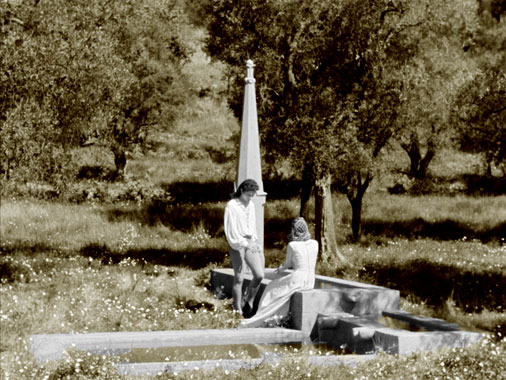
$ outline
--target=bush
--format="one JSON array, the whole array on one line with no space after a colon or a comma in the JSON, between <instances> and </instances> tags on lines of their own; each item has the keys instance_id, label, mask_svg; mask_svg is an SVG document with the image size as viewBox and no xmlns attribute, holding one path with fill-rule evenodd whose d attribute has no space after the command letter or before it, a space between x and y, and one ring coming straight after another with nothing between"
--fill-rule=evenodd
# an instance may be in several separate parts
<instances>
[{"instance_id":1,"label":"bush","mask_svg":"<svg viewBox=\"0 0 506 380\"><path fill-rule=\"evenodd\" d=\"M142 204L152 202L157 202L161 200L169 202L172 198L168 192L160 187L147 182L136 181L109 183L111 182L93 181L91 180L78 182L70 186L64 196L65 200L75 203L81 203L87 201L95 202L112 203L120 202Z\"/></svg>"}]
</instances>

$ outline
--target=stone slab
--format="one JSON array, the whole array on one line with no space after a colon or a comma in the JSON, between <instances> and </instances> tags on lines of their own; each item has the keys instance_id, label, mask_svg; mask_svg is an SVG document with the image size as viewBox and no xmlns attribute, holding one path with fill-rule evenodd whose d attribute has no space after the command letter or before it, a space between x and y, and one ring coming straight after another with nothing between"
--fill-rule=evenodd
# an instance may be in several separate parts
<instances>
[{"instance_id":1,"label":"stone slab","mask_svg":"<svg viewBox=\"0 0 506 380\"><path fill-rule=\"evenodd\" d=\"M408 354L417 351L431 350L443 347L463 347L476 342L483 338L483 334L474 332L464 331L443 331L415 332L403 330L392 330L387 328L377 330L373 338L376 345L386 352L392 354Z\"/></svg>"},{"instance_id":2,"label":"stone slab","mask_svg":"<svg viewBox=\"0 0 506 380\"><path fill-rule=\"evenodd\" d=\"M376 354L364 355L355 355L351 354L349 355L334 355L316 356L312 356L308 358L308 364L318 366L333 366L344 365L354 367L363 362L376 358Z\"/></svg>"},{"instance_id":3,"label":"stone slab","mask_svg":"<svg viewBox=\"0 0 506 380\"><path fill-rule=\"evenodd\" d=\"M37 361L59 360L65 351L70 348L96 353L111 352L122 352L135 348L147 348L218 345L249 344L273 344L304 343L310 340L302 331L280 328L247 328L241 329L191 330L167 331L135 332L108 332L77 334L47 334L31 335L30 340L31 350Z\"/></svg>"},{"instance_id":4,"label":"stone slab","mask_svg":"<svg viewBox=\"0 0 506 380\"><path fill-rule=\"evenodd\" d=\"M405 311L401 310L384 310L382 313L383 316L394 318L408 323L415 326L431 331L459 331L459 326L455 323L450 323L444 320L435 318L417 316Z\"/></svg>"},{"instance_id":5,"label":"stone slab","mask_svg":"<svg viewBox=\"0 0 506 380\"><path fill-rule=\"evenodd\" d=\"M361 282L342 279L327 276L319 275L315 275L315 289L336 288L343 289L341 288L364 289L378 289L391 290L391 289L371 284Z\"/></svg>"},{"instance_id":6,"label":"stone slab","mask_svg":"<svg viewBox=\"0 0 506 380\"><path fill-rule=\"evenodd\" d=\"M363 315L380 316L383 310L388 309L398 309L400 306L400 295L399 291L383 288L348 288L334 288L318 289L295 292L291 299L290 310L291 316L292 328L311 333L315 325L318 314L334 314L340 312L347 313L358 316Z\"/></svg>"},{"instance_id":7,"label":"stone slab","mask_svg":"<svg viewBox=\"0 0 506 380\"><path fill-rule=\"evenodd\" d=\"M357 354L369 354L382 350L391 354L408 354L416 351L436 349L443 346L454 347L463 347L480 340L484 334L474 332L462 331L421 331L417 332L390 328L378 322L374 316L364 316L360 317L341 315L332 316L326 315L320 315L317 320L318 330L318 342L327 344L332 347L346 349Z\"/></svg>"},{"instance_id":8,"label":"stone slab","mask_svg":"<svg viewBox=\"0 0 506 380\"><path fill-rule=\"evenodd\" d=\"M295 360L299 361L306 360L307 364L318 366L335 366L344 365L354 367L363 362L373 359L377 355L328 355L310 356L306 359L302 358L283 358L279 355L271 353L265 353L261 358L253 359L237 359L215 360L176 362L131 363L121 363L116 366L120 374L127 375L155 375L161 373L180 373L184 371L190 371L213 370L218 368L223 370L234 371L242 369L253 369L263 363L273 364L274 365L287 361Z\"/></svg>"},{"instance_id":9,"label":"stone slab","mask_svg":"<svg viewBox=\"0 0 506 380\"><path fill-rule=\"evenodd\" d=\"M371 289L392 291L392 289L360 282L341 279L319 275L315 275L315 289ZM213 292L222 292L226 297L231 297L231 292L233 280L233 269L229 268L219 268L210 270L210 281ZM261 290L275 277L274 268L265 268L265 277L262 283ZM245 282L244 286L247 286L251 280L252 276L249 272L245 276Z\"/></svg>"},{"instance_id":10,"label":"stone slab","mask_svg":"<svg viewBox=\"0 0 506 380\"><path fill-rule=\"evenodd\" d=\"M213 360L174 362L133 363L121 363L116 366L120 374L129 375L155 375L159 373L179 373L184 371L213 370L217 368L232 371L242 369L252 369L258 366L264 362L264 358L258 358L256 359L235 359Z\"/></svg>"}]
</instances>

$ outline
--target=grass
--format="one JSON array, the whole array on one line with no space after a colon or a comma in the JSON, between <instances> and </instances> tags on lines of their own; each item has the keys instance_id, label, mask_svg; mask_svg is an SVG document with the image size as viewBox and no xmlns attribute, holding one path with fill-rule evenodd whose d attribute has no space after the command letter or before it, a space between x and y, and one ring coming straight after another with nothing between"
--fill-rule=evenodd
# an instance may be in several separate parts
<instances>
[{"instance_id":1,"label":"grass","mask_svg":"<svg viewBox=\"0 0 506 380\"><path fill-rule=\"evenodd\" d=\"M93 358L80 353L50 364L33 363L28 342L30 334L111 331L157 330L236 327L240 319L233 311L229 300L215 299L208 289L209 270L216 266L229 266L221 224L224 202L205 202L196 196L202 191L191 192L190 182L187 189L188 203L163 205L157 214L150 203L99 204L95 203L71 204L28 201L3 200L0 209L1 256L0 357L2 364L1 377L6 379L57 378L129 378L115 374L112 358ZM318 267L319 273L388 286L401 290L403 309L419 314L443 318L467 328L495 332L495 338L464 349L444 350L397 357L381 355L373 361L355 368L311 366L297 358L289 358L277 366L265 364L254 370L244 370L228 373L231 378L326 378L337 375L346 378L393 378L498 378L504 373L506 303L503 287L506 278L505 249L500 238L485 242L466 238L452 239L442 233L436 238L423 237L423 228L415 239L400 230L390 236L384 232L400 221L409 224L416 220L434 223L451 219L464 226L474 221L469 230L492 234L504 221L504 198L438 197L418 198L387 196L382 203L369 198L363 215L367 239L362 244L350 244L342 237L340 248L354 266L341 272L322 263ZM297 214L297 200L271 200L266 205L266 244L267 267L278 265L284 257L284 242L288 220ZM207 378L221 376L219 372L166 374L157 378ZM346 199L337 196L338 226L346 226ZM211 186L209 196L221 189ZM211 185L198 184L197 191ZM383 229L370 229L380 222Z\"/></svg>"},{"instance_id":2,"label":"grass","mask_svg":"<svg viewBox=\"0 0 506 380\"><path fill-rule=\"evenodd\" d=\"M43 202L39 203L24 201L18 202L3 202L1 206L2 221L0 225L3 247L17 247L21 248L43 246L52 247L66 253L78 252L84 247L91 244L98 245L106 245L111 250L119 252L125 252L131 249L167 249L178 250L191 243L201 244L208 241L212 245L220 245L221 239L209 236L200 224L190 225L188 231L183 232L173 230L163 224L149 225L143 214L136 205L123 207L119 210L115 207L99 206L95 204L86 204L74 205Z\"/></svg>"}]
</instances>

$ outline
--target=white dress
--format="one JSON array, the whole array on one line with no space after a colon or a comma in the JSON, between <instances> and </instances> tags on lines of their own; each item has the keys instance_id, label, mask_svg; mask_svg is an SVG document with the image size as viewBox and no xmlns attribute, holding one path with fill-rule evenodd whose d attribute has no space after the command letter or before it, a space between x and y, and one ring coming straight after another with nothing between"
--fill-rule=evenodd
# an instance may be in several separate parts
<instances>
[{"instance_id":1,"label":"white dress","mask_svg":"<svg viewBox=\"0 0 506 380\"><path fill-rule=\"evenodd\" d=\"M292 268L293 272L273 280L267 285L260 299L257 313L252 318L244 320L240 323L239 327L262 327L270 324L269 320L273 321L273 318L281 318L287 315L289 310L291 296L294 292L314 288L315 278L315 271L318 249L318 243L315 239L305 241L293 241L288 244L286 258L284 264L279 268L279 272Z\"/></svg>"}]
</instances>

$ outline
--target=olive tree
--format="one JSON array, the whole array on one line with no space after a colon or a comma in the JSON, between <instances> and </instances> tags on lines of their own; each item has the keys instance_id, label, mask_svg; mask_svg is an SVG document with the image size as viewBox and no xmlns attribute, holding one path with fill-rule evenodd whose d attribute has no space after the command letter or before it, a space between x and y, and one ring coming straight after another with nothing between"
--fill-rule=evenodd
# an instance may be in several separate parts
<instances>
[{"instance_id":1,"label":"olive tree","mask_svg":"<svg viewBox=\"0 0 506 380\"><path fill-rule=\"evenodd\" d=\"M450 115L454 98L459 89L474 73L474 68L465 57L465 45L469 36L476 30L478 5L475 0L441 1L436 3L420 0L411 3L412 13L411 23L403 32L409 40L409 47L413 53L413 58L406 62L401 71L401 77L403 81L403 105L397 121L400 125L396 138L410 159L409 176L420 179L425 178L429 166L440 148L449 144L453 131Z\"/></svg>"},{"instance_id":2,"label":"olive tree","mask_svg":"<svg viewBox=\"0 0 506 380\"><path fill-rule=\"evenodd\" d=\"M0 117L2 141L2 172L5 177L28 170L33 176L41 173L39 165L45 159L49 171L42 175L43 180L51 177L56 167L53 163L65 166L62 156L68 157L72 148L91 141L111 149L115 157L116 177L120 178L126 162L126 151L134 146L143 144L151 128L169 123L173 117L174 109L185 97L184 76L181 69L189 53L184 37L186 19L178 4L173 1L93 0L85 2L74 0L47 0L39 2L21 1L1 4L0 87Z\"/></svg>"},{"instance_id":3,"label":"olive tree","mask_svg":"<svg viewBox=\"0 0 506 380\"><path fill-rule=\"evenodd\" d=\"M230 104L238 112L240 105L244 62L249 58L253 59L257 67L258 111L266 162L276 162L287 157L295 168L306 174L315 188L316 210L316 235L320 243L322 260L347 263L336 244L331 192L331 184L336 181L346 193L354 211L354 218L359 218L363 195L374 175L374 164L379 153L394 133L396 126L395 120L400 101L401 80L395 74L401 58L410 52L405 50L399 33L405 4L385 1L271 1L261 0L247 1L213 0L207 45L210 55L228 64L230 77L235 85L230 93ZM354 237L359 235L359 219L354 221Z\"/></svg>"},{"instance_id":4,"label":"olive tree","mask_svg":"<svg viewBox=\"0 0 506 380\"><path fill-rule=\"evenodd\" d=\"M469 79L460 90L454 102L453 119L458 127L457 140L461 149L467 152L482 154L487 170L487 174L491 175L491 168L493 164L506 176L506 27L504 21L500 20L500 13L492 18L490 13L482 13L480 21L480 26L470 38L466 50L467 59L476 66L476 75Z\"/></svg>"}]
</instances>

